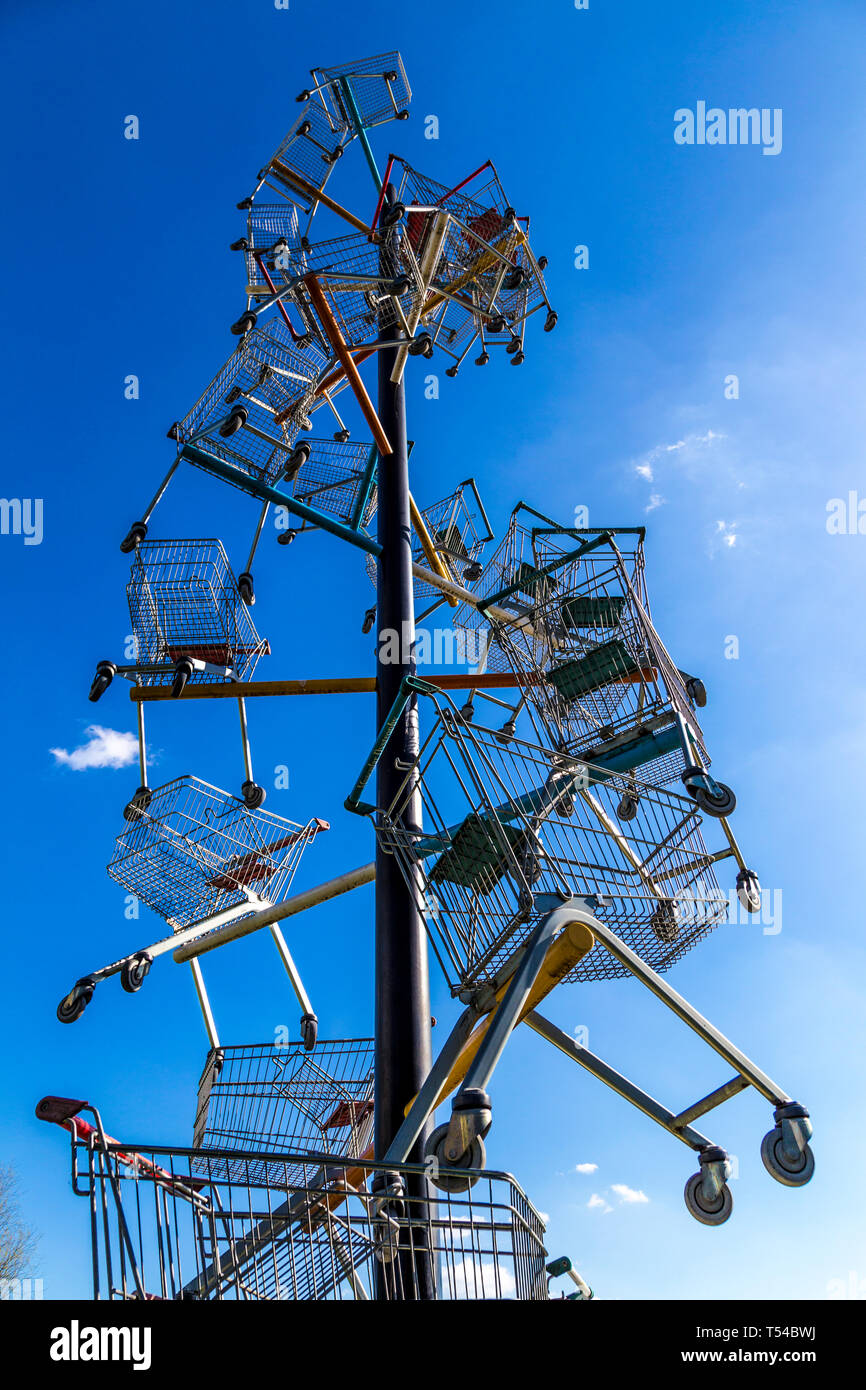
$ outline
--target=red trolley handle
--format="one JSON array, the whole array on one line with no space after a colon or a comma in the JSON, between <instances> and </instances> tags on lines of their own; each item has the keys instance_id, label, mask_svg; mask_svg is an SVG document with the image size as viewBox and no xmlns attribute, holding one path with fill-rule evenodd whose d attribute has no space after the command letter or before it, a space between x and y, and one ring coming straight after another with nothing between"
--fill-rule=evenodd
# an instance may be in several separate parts
<instances>
[{"instance_id":1,"label":"red trolley handle","mask_svg":"<svg viewBox=\"0 0 866 1390\"><path fill-rule=\"evenodd\" d=\"M117 1141L103 1131L98 1112L88 1102L55 1096L47 1096L39 1101L35 1112L38 1119L54 1123L71 1133L73 1138L94 1139L103 1147L111 1145L119 1161L132 1168L143 1177L179 1192L187 1197L197 1192L207 1181L203 1178L186 1177L181 1178L134 1151L126 1151ZM81 1118L79 1112L83 1109L90 1109L98 1121L95 1125Z\"/></svg>"}]
</instances>

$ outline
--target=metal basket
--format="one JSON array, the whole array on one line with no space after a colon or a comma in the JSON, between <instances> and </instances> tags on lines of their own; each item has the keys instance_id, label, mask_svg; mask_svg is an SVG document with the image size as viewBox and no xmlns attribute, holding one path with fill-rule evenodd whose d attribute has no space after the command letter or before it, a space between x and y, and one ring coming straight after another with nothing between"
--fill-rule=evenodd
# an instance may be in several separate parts
<instances>
[{"instance_id":1,"label":"metal basket","mask_svg":"<svg viewBox=\"0 0 866 1390\"><path fill-rule=\"evenodd\" d=\"M283 484L283 488L302 501L351 525L356 529L366 527L375 513L377 494L375 480L375 447L365 441L342 441L307 437L303 442L310 450L309 458L303 463L290 484Z\"/></svg>"},{"instance_id":2,"label":"metal basket","mask_svg":"<svg viewBox=\"0 0 866 1390\"><path fill-rule=\"evenodd\" d=\"M278 274L286 245L290 248L298 246L300 238L297 207L285 201L278 204L267 204L256 202L249 208L247 218L247 234L242 247L246 266L248 299L271 294L271 289L263 264L272 280Z\"/></svg>"},{"instance_id":3,"label":"metal basket","mask_svg":"<svg viewBox=\"0 0 866 1390\"><path fill-rule=\"evenodd\" d=\"M480 560L487 544L492 538L485 510L474 480L468 478L446 497L424 509L421 514L434 548L448 578L463 586L474 587L482 572ZM414 585L415 602L442 601L442 590L431 583L416 578ZM429 566L428 557L417 533L413 531L412 542L413 561L425 567ZM377 583L376 561L371 555L366 562L367 572L373 584Z\"/></svg>"},{"instance_id":4,"label":"metal basket","mask_svg":"<svg viewBox=\"0 0 866 1390\"><path fill-rule=\"evenodd\" d=\"M419 1294L419 1277L432 1277L436 1297L443 1300L510 1299L545 1301L549 1298L543 1220L510 1174L465 1172L476 1181L469 1191L428 1197L420 1166L375 1163L369 1157L335 1162L326 1154L277 1154L155 1146L134 1151L106 1136L97 1112L95 1126L81 1117L82 1103L45 1098L36 1112L72 1130L72 1187L90 1208L94 1298L112 1300L324 1300L411 1299Z\"/></svg>"},{"instance_id":5,"label":"metal basket","mask_svg":"<svg viewBox=\"0 0 866 1390\"><path fill-rule=\"evenodd\" d=\"M400 53L395 51L327 68L315 68L311 70L319 96L331 112L335 122L353 128L358 120L366 129L395 118L401 119L411 100L411 92Z\"/></svg>"},{"instance_id":6,"label":"metal basket","mask_svg":"<svg viewBox=\"0 0 866 1390\"><path fill-rule=\"evenodd\" d=\"M462 361L461 345L480 337L483 354L489 338L508 343L512 355L522 351L522 326L531 315L544 307L547 311L546 328L555 325L540 266L529 245L527 219L518 219L507 199L495 169L489 164L455 188L449 188L399 161L398 199L406 208L406 241L420 264L425 264L432 237L442 238L421 319L433 334L435 343ZM443 228L437 212L448 214L447 226Z\"/></svg>"},{"instance_id":7,"label":"metal basket","mask_svg":"<svg viewBox=\"0 0 866 1390\"><path fill-rule=\"evenodd\" d=\"M200 540L143 540L136 545L127 590L137 666L164 669L145 669L135 678L142 685L171 685L177 661L187 657L196 662L189 682L200 684L250 680L260 657L269 652L268 643L258 635L247 606L241 599L221 541L216 539Z\"/></svg>"},{"instance_id":8,"label":"metal basket","mask_svg":"<svg viewBox=\"0 0 866 1390\"><path fill-rule=\"evenodd\" d=\"M211 1049L200 1078L193 1144L203 1150L243 1149L326 1153L336 1158L357 1158L364 1154L372 1140L374 1040L370 1039L320 1041L312 1053L300 1045L248 1045Z\"/></svg>"},{"instance_id":9,"label":"metal basket","mask_svg":"<svg viewBox=\"0 0 866 1390\"><path fill-rule=\"evenodd\" d=\"M589 760L604 759L613 752L633 747L641 760L649 753L642 776L662 786L679 778L693 756L686 757L678 722L681 718L704 767L711 763L685 678L672 661L651 620L646 589L642 530L567 529L546 525L535 526L519 512L514 514L506 537L486 566L479 592L483 600L494 599L520 621L489 623L484 613L463 604L454 617L455 626L484 630L485 670L518 672L525 678L524 689L554 746Z\"/></svg>"},{"instance_id":10,"label":"metal basket","mask_svg":"<svg viewBox=\"0 0 866 1390\"><path fill-rule=\"evenodd\" d=\"M445 695L436 694L434 723L391 806L378 808L377 834L385 851L394 853L425 917L431 941L454 994L489 980L529 935L553 899L588 898L594 915L657 972L664 972L726 918L728 905L720 890L700 830L701 820L691 799L502 733L466 723ZM618 977L629 973L609 951L591 951L567 977L576 981ZM417 828L415 794L421 795L423 831Z\"/></svg>"},{"instance_id":11,"label":"metal basket","mask_svg":"<svg viewBox=\"0 0 866 1390\"><path fill-rule=\"evenodd\" d=\"M348 124L336 115L317 95L304 103L298 117L258 177L268 186L303 207L310 205L309 190L321 191L342 154L350 136Z\"/></svg>"},{"instance_id":12,"label":"metal basket","mask_svg":"<svg viewBox=\"0 0 866 1390\"><path fill-rule=\"evenodd\" d=\"M252 811L239 799L192 776L184 776L150 791L146 803L130 804L126 813L133 818L117 838L114 855L107 868L110 876L167 921L173 931L248 902L250 914L268 903L278 902L286 895L304 851L321 827L320 821L296 824L261 809Z\"/></svg>"},{"instance_id":13,"label":"metal basket","mask_svg":"<svg viewBox=\"0 0 866 1390\"><path fill-rule=\"evenodd\" d=\"M246 479L277 485L287 472L300 429L309 427L309 413L323 400L315 394L325 359L314 344L299 348L281 319L274 317L248 333L187 415L171 430L189 461L205 468L214 463L229 465L228 479L243 489Z\"/></svg>"}]
</instances>

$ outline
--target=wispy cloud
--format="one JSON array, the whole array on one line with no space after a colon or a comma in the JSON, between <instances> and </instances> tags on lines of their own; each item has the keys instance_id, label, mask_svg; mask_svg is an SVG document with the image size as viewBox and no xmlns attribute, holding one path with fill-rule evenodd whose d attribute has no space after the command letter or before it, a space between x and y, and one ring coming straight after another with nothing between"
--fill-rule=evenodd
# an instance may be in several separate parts
<instances>
[{"instance_id":1,"label":"wispy cloud","mask_svg":"<svg viewBox=\"0 0 866 1390\"><path fill-rule=\"evenodd\" d=\"M651 464L646 462L635 465L635 471L637 475L643 478L648 482L652 482L654 477L653 469Z\"/></svg>"},{"instance_id":2,"label":"wispy cloud","mask_svg":"<svg viewBox=\"0 0 866 1390\"><path fill-rule=\"evenodd\" d=\"M649 502L644 511L649 514L660 506L664 504L665 498L658 493L652 493L650 496Z\"/></svg>"},{"instance_id":3,"label":"wispy cloud","mask_svg":"<svg viewBox=\"0 0 866 1390\"><path fill-rule=\"evenodd\" d=\"M729 523L723 520L719 519L715 522L716 532L716 538L719 543L728 548L734 547L738 539L737 522Z\"/></svg>"},{"instance_id":4,"label":"wispy cloud","mask_svg":"<svg viewBox=\"0 0 866 1390\"><path fill-rule=\"evenodd\" d=\"M582 1174L590 1174L598 1170L598 1164L591 1162L583 1162L575 1165L575 1172Z\"/></svg>"},{"instance_id":5,"label":"wispy cloud","mask_svg":"<svg viewBox=\"0 0 866 1390\"><path fill-rule=\"evenodd\" d=\"M84 729L87 741L71 751L61 748L49 749L57 763L76 771L107 768L123 768L135 762L138 756L138 742L135 734L118 731L98 725L92 725Z\"/></svg>"},{"instance_id":6,"label":"wispy cloud","mask_svg":"<svg viewBox=\"0 0 866 1390\"><path fill-rule=\"evenodd\" d=\"M592 1210L593 1209L601 1210L605 1214L611 1211L612 1207L597 1193L593 1193L587 1203L587 1207Z\"/></svg>"},{"instance_id":7,"label":"wispy cloud","mask_svg":"<svg viewBox=\"0 0 866 1390\"><path fill-rule=\"evenodd\" d=\"M645 1204L650 1200L642 1190L633 1189L624 1184L611 1184L611 1191L619 1197L621 1203L626 1204Z\"/></svg>"},{"instance_id":8,"label":"wispy cloud","mask_svg":"<svg viewBox=\"0 0 866 1390\"><path fill-rule=\"evenodd\" d=\"M701 453L709 448L717 441L725 438L724 434L709 429L703 434L691 433L673 443L660 444L651 449L633 464L635 474L645 481L651 483L655 480L657 466L672 456L681 454L690 461L695 461Z\"/></svg>"}]
</instances>

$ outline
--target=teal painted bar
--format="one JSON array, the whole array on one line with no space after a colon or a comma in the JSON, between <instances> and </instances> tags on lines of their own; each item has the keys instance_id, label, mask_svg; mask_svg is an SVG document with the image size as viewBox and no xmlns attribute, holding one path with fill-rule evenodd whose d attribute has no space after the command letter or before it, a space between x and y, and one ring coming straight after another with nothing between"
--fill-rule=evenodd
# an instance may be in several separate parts
<instances>
[{"instance_id":1,"label":"teal painted bar","mask_svg":"<svg viewBox=\"0 0 866 1390\"><path fill-rule=\"evenodd\" d=\"M349 107L356 133L361 141L367 161L376 186L377 192L381 192L382 182L371 146L364 126L348 79L340 78L340 86Z\"/></svg>"}]
</instances>

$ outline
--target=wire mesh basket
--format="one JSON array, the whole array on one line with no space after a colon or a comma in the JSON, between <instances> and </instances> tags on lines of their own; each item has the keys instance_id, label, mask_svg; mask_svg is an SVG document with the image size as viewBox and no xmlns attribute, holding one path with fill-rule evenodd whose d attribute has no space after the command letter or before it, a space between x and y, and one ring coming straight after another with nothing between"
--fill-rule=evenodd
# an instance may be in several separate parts
<instances>
[{"instance_id":1,"label":"wire mesh basket","mask_svg":"<svg viewBox=\"0 0 866 1390\"><path fill-rule=\"evenodd\" d=\"M189 678L190 683L206 684L230 680L250 680L260 657L269 652L268 642L259 637L247 607L240 596L222 544L218 539L194 540L141 540L135 548L127 592L137 664L143 668L155 666L164 669L144 670L135 677L140 685L171 685L177 662L187 657L196 663Z\"/></svg>"},{"instance_id":2,"label":"wire mesh basket","mask_svg":"<svg viewBox=\"0 0 866 1390\"><path fill-rule=\"evenodd\" d=\"M303 329L314 334L323 351L328 351L328 340L301 277L315 274L323 290L327 303L345 341L352 347L371 344L381 329L406 326L420 307L421 279L416 259L406 239L394 234L378 245L359 232L337 238L287 249L276 261L275 285L292 285L283 302L293 304L302 321Z\"/></svg>"},{"instance_id":3,"label":"wire mesh basket","mask_svg":"<svg viewBox=\"0 0 866 1390\"><path fill-rule=\"evenodd\" d=\"M288 891L304 851L324 823L314 820L301 826L263 810L248 810L243 801L192 776L183 776L150 791L145 802L130 803L126 813L131 819L116 841L114 854L108 866L108 875L149 906L175 930L248 902L251 914L265 904L280 901Z\"/></svg>"},{"instance_id":4,"label":"wire mesh basket","mask_svg":"<svg viewBox=\"0 0 866 1390\"><path fill-rule=\"evenodd\" d=\"M368 525L376 510L377 492L371 460L376 448L364 441L306 438L303 442L309 449L309 456L289 483L284 483L283 488L302 501L358 529Z\"/></svg>"},{"instance_id":5,"label":"wire mesh basket","mask_svg":"<svg viewBox=\"0 0 866 1390\"><path fill-rule=\"evenodd\" d=\"M438 227L441 240L422 316L437 345L458 356L454 349L481 336L483 352L487 338L508 334L508 346L513 356L522 351L521 327L535 311L547 309L546 328L551 329L557 321L549 302L541 268L529 245L527 219L519 219L509 204L495 169L490 163L453 189L423 175L400 159L397 197L406 208L406 238L420 265L428 264L427 254ZM439 212L448 214L446 227L437 216Z\"/></svg>"},{"instance_id":6,"label":"wire mesh basket","mask_svg":"<svg viewBox=\"0 0 866 1390\"><path fill-rule=\"evenodd\" d=\"M492 536L482 502L474 480L466 480L446 497L422 510L421 515L434 548L448 578L459 585L474 587L482 574L481 557ZM442 600L442 590L431 583L415 578L414 591L416 601ZM412 533L413 562L429 568L428 558L417 532ZM371 556L366 561L367 572L373 584L377 584L377 570L375 558Z\"/></svg>"},{"instance_id":7,"label":"wire mesh basket","mask_svg":"<svg viewBox=\"0 0 866 1390\"><path fill-rule=\"evenodd\" d=\"M156 1146L134 1151L105 1136L98 1115L96 1127L76 1116L71 1120L73 1189L90 1207L94 1298L111 1300L334 1301L417 1299L423 1280L440 1300L511 1299L543 1301L549 1299L543 1220L510 1174L479 1172L470 1191L428 1197L420 1166L375 1163L368 1157L337 1162L324 1155L213 1151ZM48 1103L81 1109L80 1102L59 1102L53 1097Z\"/></svg>"},{"instance_id":8,"label":"wire mesh basket","mask_svg":"<svg viewBox=\"0 0 866 1390\"><path fill-rule=\"evenodd\" d=\"M487 564L479 591L485 600L506 592L499 605L519 618L518 623L490 622L485 615L463 604L455 615L455 625L482 631L486 670L516 672L524 677L524 690L554 745L591 760L634 743L644 735L674 730L681 717L705 767L711 763L685 677L674 664L651 621L646 588L642 529L609 531L598 528L561 529L551 526L533 526L516 512L503 541ZM673 737L656 745L666 751L652 757L642 776L661 785L679 778L687 762L681 739Z\"/></svg>"},{"instance_id":9,"label":"wire mesh basket","mask_svg":"<svg viewBox=\"0 0 866 1390\"><path fill-rule=\"evenodd\" d=\"M316 84L317 93L332 113L335 122L353 128L357 116L364 127L369 128L394 118L402 119L411 100L411 92L400 53L395 51L332 67L312 69L311 74Z\"/></svg>"},{"instance_id":10,"label":"wire mesh basket","mask_svg":"<svg viewBox=\"0 0 866 1390\"><path fill-rule=\"evenodd\" d=\"M542 915L541 899L588 897L593 913L658 972L664 972L726 918L728 904L719 887L700 830L701 820L691 799L558 752L466 722L445 695L436 694L434 722L391 805L378 808L377 834L384 851L394 853L425 917L430 940L454 994L489 980L528 936ZM611 978L629 973L609 952L591 951L566 978L576 981ZM421 795L423 831L418 828L415 795Z\"/></svg>"},{"instance_id":11,"label":"wire mesh basket","mask_svg":"<svg viewBox=\"0 0 866 1390\"><path fill-rule=\"evenodd\" d=\"M300 349L281 320L274 317L248 333L190 411L171 431L181 446L195 446L184 455L203 468L211 458L232 468L232 480L243 489L246 479L277 485L287 472L299 431L310 427L309 414L322 400L315 394L325 359L313 343Z\"/></svg>"},{"instance_id":12,"label":"wire mesh basket","mask_svg":"<svg viewBox=\"0 0 866 1390\"><path fill-rule=\"evenodd\" d=\"M337 1158L357 1158L363 1155L372 1141L374 1043L372 1039L319 1040L313 1053L298 1045L255 1044L211 1049L200 1079L193 1143L198 1150L255 1149L260 1151L325 1153Z\"/></svg>"},{"instance_id":13,"label":"wire mesh basket","mask_svg":"<svg viewBox=\"0 0 866 1390\"><path fill-rule=\"evenodd\" d=\"M253 203L247 213L247 233L237 249L243 249L247 278L247 292L249 297L269 295L272 291L267 277L273 281L280 271L286 248L298 247L300 239L297 208L292 204L284 201L278 204Z\"/></svg>"},{"instance_id":14,"label":"wire mesh basket","mask_svg":"<svg viewBox=\"0 0 866 1390\"><path fill-rule=\"evenodd\" d=\"M310 195L323 189L350 136L348 125L317 95L305 102L297 119L259 175L266 185L304 207L308 207L312 200Z\"/></svg>"}]
</instances>

